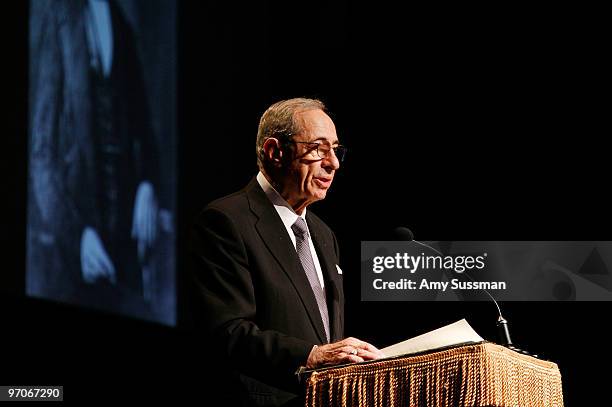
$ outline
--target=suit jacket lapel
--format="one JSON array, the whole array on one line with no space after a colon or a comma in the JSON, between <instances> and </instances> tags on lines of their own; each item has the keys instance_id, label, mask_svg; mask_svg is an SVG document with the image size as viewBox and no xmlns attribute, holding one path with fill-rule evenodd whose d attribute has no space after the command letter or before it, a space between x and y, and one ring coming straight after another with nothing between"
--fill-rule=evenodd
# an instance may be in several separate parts
<instances>
[{"instance_id":1,"label":"suit jacket lapel","mask_svg":"<svg viewBox=\"0 0 612 407\"><path fill-rule=\"evenodd\" d=\"M278 214L255 178L249 184L246 189L251 209L258 217L255 227L264 243L290 279L307 312L308 316L321 342L327 342L322 320L314 294L299 260L295 249Z\"/></svg>"},{"instance_id":2,"label":"suit jacket lapel","mask_svg":"<svg viewBox=\"0 0 612 407\"><path fill-rule=\"evenodd\" d=\"M341 283L338 279L336 265L334 261L335 256L332 248L326 240L321 238L322 234L316 223L309 220L311 217L307 214L307 219L310 232L319 260L326 283L326 290L328 307L330 314L330 341L334 342L341 339L339 331L340 323L340 296L339 292Z\"/></svg>"}]
</instances>

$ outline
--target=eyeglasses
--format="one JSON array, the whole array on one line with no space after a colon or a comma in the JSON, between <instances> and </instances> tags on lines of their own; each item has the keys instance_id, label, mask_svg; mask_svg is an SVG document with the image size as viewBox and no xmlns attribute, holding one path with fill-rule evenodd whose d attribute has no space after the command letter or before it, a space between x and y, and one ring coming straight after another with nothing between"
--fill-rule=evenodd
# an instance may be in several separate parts
<instances>
[{"instance_id":1,"label":"eyeglasses","mask_svg":"<svg viewBox=\"0 0 612 407\"><path fill-rule=\"evenodd\" d=\"M316 144L316 148L312 148L312 151L316 151L318 157L322 159L327 158L333 149L335 155L338 159L339 162L343 162L346 155L347 149L344 145L338 145L333 147L326 143L314 142L307 142L295 141L291 140L289 141L298 144L307 144L312 146Z\"/></svg>"}]
</instances>

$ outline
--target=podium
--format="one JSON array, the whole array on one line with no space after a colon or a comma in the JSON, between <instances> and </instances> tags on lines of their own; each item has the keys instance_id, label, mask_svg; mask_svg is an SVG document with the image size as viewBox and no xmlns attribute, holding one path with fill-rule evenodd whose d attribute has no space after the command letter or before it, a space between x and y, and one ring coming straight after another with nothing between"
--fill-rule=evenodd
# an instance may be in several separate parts
<instances>
[{"instance_id":1,"label":"podium","mask_svg":"<svg viewBox=\"0 0 612 407\"><path fill-rule=\"evenodd\" d=\"M561 376L557 364L525 355L492 343L484 342L421 354L323 369L312 371L306 382L306 407L339 406L354 407L437 406L517 406L540 407L563 406Z\"/></svg>"}]
</instances>

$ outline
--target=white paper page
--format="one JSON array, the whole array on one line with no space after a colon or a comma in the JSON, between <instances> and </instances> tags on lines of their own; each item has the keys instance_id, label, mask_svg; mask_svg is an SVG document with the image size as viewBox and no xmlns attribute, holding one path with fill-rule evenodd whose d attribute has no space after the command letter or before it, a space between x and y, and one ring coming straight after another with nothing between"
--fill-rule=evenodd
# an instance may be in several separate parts
<instances>
[{"instance_id":1,"label":"white paper page","mask_svg":"<svg viewBox=\"0 0 612 407\"><path fill-rule=\"evenodd\" d=\"M382 349L383 353L388 357L393 357L401 355L422 352L439 348L467 342L481 342L485 340L478 335L465 319L463 319L454 323L407 340Z\"/></svg>"}]
</instances>

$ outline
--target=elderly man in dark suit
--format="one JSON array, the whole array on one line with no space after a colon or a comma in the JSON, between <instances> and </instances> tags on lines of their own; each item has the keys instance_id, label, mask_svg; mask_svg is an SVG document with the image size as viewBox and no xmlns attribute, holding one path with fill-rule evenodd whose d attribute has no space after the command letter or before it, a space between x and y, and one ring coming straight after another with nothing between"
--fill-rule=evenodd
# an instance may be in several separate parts
<instances>
[{"instance_id":1,"label":"elderly man in dark suit","mask_svg":"<svg viewBox=\"0 0 612 407\"><path fill-rule=\"evenodd\" d=\"M300 390L295 373L300 366L309 368L374 359L384 355L374 346L354 338L344 338L344 296L337 241L334 234L327 225L306 207L325 198L346 151L339 143L334 124L320 101L308 99L292 99L275 103L261 117L257 139L257 154L260 173L243 190L210 203L199 216L195 224L192 251L195 262L195 276L198 299L204 312L204 324L236 384L237 395L245 405L279 405L299 402Z\"/></svg>"}]
</instances>

